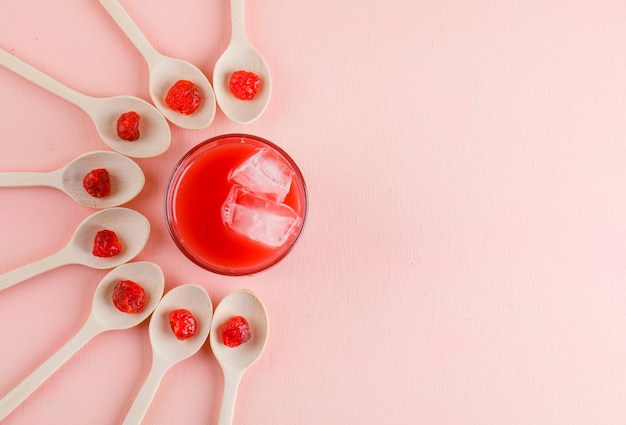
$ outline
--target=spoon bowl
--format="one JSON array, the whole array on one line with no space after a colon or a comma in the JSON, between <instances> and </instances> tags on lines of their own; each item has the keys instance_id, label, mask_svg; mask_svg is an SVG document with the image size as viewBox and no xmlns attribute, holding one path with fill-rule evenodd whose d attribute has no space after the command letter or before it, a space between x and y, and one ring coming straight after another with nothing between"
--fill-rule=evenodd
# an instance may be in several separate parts
<instances>
[{"instance_id":1,"label":"spoon bowl","mask_svg":"<svg viewBox=\"0 0 626 425\"><path fill-rule=\"evenodd\" d=\"M58 252L47 257L6 273L0 276L0 291L49 270L68 264L78 264L97 269L110 269L130 261L142 250L147 242L150 231L150 223L142 214L127 208L118 207L101 210L89 216L80 223L68 244ZM111 230L116 233L122 243L122 251L117 255L107 258L94 256L92 252L93 248L94 238L97 232L104 229Z\"/></svg>"},{"instance_id":2,"label":"spoon bowl","mask_svg":"<svg viewBox=\"0 0 626 425\"><path fill-rule=\"evenodd\" d=\"M170 362L179 362L196 353L205 342L210 332L213 312L212 303L205 289L197 285L182 285L171 290L165 295L157 307L155 314L151 320L149 330L151 343L154 354ZM197 320L198 327L194 336L188 340L184 341L178 340L172 331L169 322L169 312L180 308L184 308L190 311Z\"/></svg>"},{"instance_id":3,"label":"spoon bowl","mask_svg":"<svg viewBox=\"0 0 626 425\"><path fill-rule=\"evenodd\" d=\"M61 188L75 200L82 205L101 209L119 206L131 200L142 191L145 183L145 176L141 168L129 158L116 152L102 151L97 151L82 155L70 163L63 169L61 179ZM93 197L87 193L82 184L83 177L92 170L104 167L110 174L112 191L110 195L100 198Z\"/></svg>"},{"instance_id":4,"label":"spoon bowl","mask_svg":"<svg viewBox=\"0 0 626 425\"><path fill-rule=\"evenodd\" d=\"M68 246L72 253L77 263L96 269L109 269L129 261L141 252L147 242L150 230L149 221L141 214L133 210L119 207L102 210L86 218L78 227ZM97 232L104 229L112 230L117 234L123 245L123 249L118 255L111 257L95 257L92 252L94 237Z\"/></svg>"},{"instance_id":5,"label":"spoon bowl","mask_svg":"<svg viewBox=\"0 0 626 425\"><path fill-rule=\"evenodd\" d=\"M129 15L117 0L100 0L101 4L144 57L148 65L149 73L150 96L154 104L169 121L182 128L189 129L201 129L207 127L213 120L216 108L216 102L214 93L210 83L205 75L194 65L189 62L163 55L154 48ZM194 83L200 91L202 96L202 102L198 110L188 116L172 110L165 102L165 98L170 88L179 80L188 80Z\"/></svg>"},{"instance_id":6,"label":"spoon bowl","mask_svg":"<svg viewBox=\"0 0 626 425\"><path fill-rule=\"evenodd\" d=\"M161 55L161 59L150 68L150 75L149 79L151 99L156 106L169 121L182 128L189 129L201 129L206 127L213 121L216 110L216 104L214 92L206 76L196 67L188 62ZM164 102L170 88L179 80L185 80L192 81L200 91L202 99L199 109L190 115L184 115L173 110Z\"/></svg>"},{"instance_id":7,"label":"spoon bowl","mask_svg":"<svg viewBox=\"0 0 626 425\"><path fill-rule=\"evenodd\" d=\"M131 96L120 96L100 98L89 96L78 92L62 84L49 76L4 50L0 49L0 64L8 69L46 90L81 108L90 117L103 141L113 149L122 154L133 157L144 158L156 156L166 151L171 143L171 133L168 123L158 110L144 100ZM117 121L121 114L135 110L140 116L140 139L134 142L124 141L117 136Z\"/></svg>"},{"instance_id":8,"label":"spoon bowl","mask_svg":"<svg viewBox=\"0 0 626 425\"><path fill-rule=\"evenodd\" d=\"M127 157L116 152L104 151L95 151L79 156L64 167L58 170L50 172L8 172L0 173L0 187L21 187L46 186L55 188L64 192L81 205L99 209L115 207L132 200L143 188L145 181L145 177L140 167L133 161ZM101 198L92 197L84 188L82 183L83 179L91 170L102 168L109 170L112 189L111 194Z\"/></svg>"},{"instance_id":9,"label":"spoon bowl","mask_svg":"<svg viewBox=\"0 0 626 425\"><path fill-rule=\"evenodd\" d=\"M147 411L152 400L165 373L175 364L190 357L198 351L205 342L210 331L213 312L211 300L205 289L197 285L182 285L171 290L165 294L157 306L150 321L149 332L153 355L152 367L147 378L137 396L123 423L124 425L139 424ZM178 340L172 331L169 321L169 315L172 311L183 308L189 310L197 321L196 333L190 338L186 340Z\"/></svg>"},{"instance_id":10,"label":"spoon bowl","mask_svg":"<svg viewBox=\"0 0 626 425\"><path fill-rule=\"evenodd\" d=\"M252 45L247 38L244 25L244 0L231 0L231 9L232 31L230 43L215 65L213 75L213 81L216 99L218 104L225 115L235 122L243 124L252 123L262 115L269 103L272 87L271 74L268 64L262 56ZM230 92L229 83L231 75L237 70L242 70L254 73L262 80L260 90L252 100L241 100L237 98Z\"/></svg>"},{"instance_id":11,"label":"spoon bowl","mask_svg":"<svg viewBox=\"0 0 626 425\"><path fill-rule=\"evenodd\" d=\"M144 158L156 156L164 152L169 148L171 141L171 133L169 125L161 113L154 106L143 100L133 96L124 95L108 98L100 98L86 106L86 111L91 117L101 138L114 150L128 156L138 158ZM117 134L117 120L122 114L131 111L138 113L140 117L139 129L140 137L137 141L132 142L121 139Z\"/></svg>"},{"instance_id":12,"label":"spoon bowl","mask_svg":"<svg viewBox=\"0 0 626 425\"><path fill-rule=\"evenodd\" d=\"M164 290L164 276L160 267L153 263L144 261L123 264L111 270L97 287L94 296L92 306L92 315L94 320L106 329L127 329L144 321L154 310L158 304ZM146 303L141 311L131 314L123 312L117 309L112 302L113 291L116 284L122 280L130 280L142 286L146 294Z\"/></svg>"},{"instance_id":13,"label":"spoon bowl","mask_svg":"<svg viewBox=\"0 0 626 425\"><path fill-rule=\"evenodd\" d=\"M218 425L232 425L237 390L241 379L246 370L259 359L266 346L269 329L266 309L260 299L251 290L239 290L228 295L219 303L215 310L209 339L211 348L223 371L225 381L223 398L220 412ZM249 324L251 337L248 341L236 347L228 347L222 343L221 331L228 320L235 316L243 316Z\"/></svg>"},{"instance_id":14,"label":"spoon bowl","mask_svg":"<svg viewBox=\"0 0 626 425\"><path fill-rule=\"evenodd\" d=\"M95 291L90 315L81 330L59 350L23 381L0 400L0 421L4 418L18 406L81 348L90 340L104 331L128 329L144 321L153 311L162 295L164 287L164 277L160 267L153 263L147 262L137 262L122 265L109 272L101 281ZM143 309L137 313L131 314L122 312L113 305L112 298L113 287L121 280L132 280L143 287L146 293L147 302Z\"/></svg>"}]
</instances>

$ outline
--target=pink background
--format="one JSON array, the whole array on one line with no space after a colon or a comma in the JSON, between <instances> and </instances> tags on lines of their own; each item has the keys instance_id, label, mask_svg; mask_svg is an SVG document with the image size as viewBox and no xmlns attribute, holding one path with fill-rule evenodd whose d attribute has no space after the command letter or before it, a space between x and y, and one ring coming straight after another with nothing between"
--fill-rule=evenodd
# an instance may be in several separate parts
<instances>
[{"instance_id":1,"label":"pink background","mask_svg":"<svg viewBox=\"0 0 626 425\"><path fill-rule=\"evenodd\" d=\"M626 424L626 206L624 160L626 153L626 3L616 0L327 1L280 1L247 3L247 35L271 65L275 85L269 108L261 119L248 126L232 123L219 110L212 125L201 132L172 128L172 148L157 158L138 160L148 178L143 192L127 206L145 214L153 224L149 243L137 259L157 262L164 270L167 289L192 282L206 287L215 305L230 291L246 287L258 293L268 308L271 333L265 354L242 379L234 424ZM171 242L163 220L163 195L168 174L184 152L209 136L242 131L270 139L288 151L300 166L308 183L310 206L306 229L294 251L279 265L259 275L236 278L213 275L190 263ZM148 100L147 67L142 57L96 0L23 0L0 3L0 46L81 92L96 96L131 94ZM147 321L135 329L106 333L92 340L2 423L7 424L121 424L151 365ZM0 292L0 396L8 392L76 333L87 317L94 289L106 272L68 265ZM107 149L82 111L0 67L1 171L49 171L90 150ZM92 212L51 188L0 189L1 273L51 254L64 246L77 224ZM121 0L126 9L161 53L192 61L210 76L215 62L229 41L229 1ZM165 377L143 423L150 424L216 424L224 380L207 344L197 355L175 366Z\"/></svg>"}]
</instances>

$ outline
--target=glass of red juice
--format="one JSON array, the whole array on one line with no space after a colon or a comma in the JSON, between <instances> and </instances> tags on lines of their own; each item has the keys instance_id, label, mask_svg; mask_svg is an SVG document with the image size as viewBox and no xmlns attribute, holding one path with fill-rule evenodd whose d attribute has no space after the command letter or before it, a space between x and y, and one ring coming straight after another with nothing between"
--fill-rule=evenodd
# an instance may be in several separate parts
<instances>
[{"instance_id":1,"label":"glass of red juice","mask_svg":"<svg viewBox=\"0 0 626 425\"><path fill-rule=\"evenodd\" d=\"M178 248L192 261L201 267L215 273L234 276L252 274L266 269L283 259L291 250L300 236L307 214L307 192L303 177L298 167L288 154L275 144L257 136L242 134L228 134L215 137L200 143L184 155L175 168L168 183L165 200L165 213L168 230Z\"/></svg>"}]
</instances>

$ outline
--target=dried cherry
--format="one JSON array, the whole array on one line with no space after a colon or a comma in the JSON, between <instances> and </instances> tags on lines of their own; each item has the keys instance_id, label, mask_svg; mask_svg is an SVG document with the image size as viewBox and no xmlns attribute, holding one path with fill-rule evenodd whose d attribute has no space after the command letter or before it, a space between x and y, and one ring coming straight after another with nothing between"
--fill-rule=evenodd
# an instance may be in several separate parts
<instances>
[{"instance_id":1,"label":"dried cherry","mask_svg":"<svg viewBox=\"0 0 626 425\"><path fill-rule=\"evenodd\" d=\"M117 131L118 137L123 140L130 141L135 141L139 139L140 135L139 130L140 116L136 111L131 111L123 114L118 118L117 125Z\"/></svg>"},{"instance_id":2,"label":"dried cherry","mask_svg":"<svg viewBox=\"0 0 626 425\"><path fill-rule=\"evenodd\" d=\"M177 339L184 340L191 338L196 333L197 323L195 318L191 312L185 309L178 309L172 311L169 316L170 325L173 332Z\"/></svg>"},{"instance_id":3,"label":"dried cherry","mask_svg":"<svg viewBox=\"0 0 626 425\"><path fill-rule=\"evenodd\" d=\"M225 324L222 333L222 339L224 344L228 347L236 347L248 341L251 337L249 325L246 319L241 316L234 316Z\"/></svg>"},{"instance_id":4,"label":"dried cherry","mask_svg":"<svg viewBox=\"0 0 626 425\"><path fill-rule=\"evenodd\" d=\"M94 256L101 257L112 257L119 254L122 250L122 244L115 232L108 230L102 230L97 232L94 239L93 250L92 252Z\"/></svg>"},{"instance_id":5,"label":"dried cherry","mask_svg":"<svg viewBox=\"0 0 626 425\"><path fill-rule=\"evenodd\" d=\"M237 98L241 100L249 100L253 99L260 89L261 82L260 78L254 73L242 70L234 72L231 76L229 84L229 88L232 94Z\"/></svg>"},{"instance_id":6,"label":"dried cherry","mask_svg":"<svg viewBox=\"0 0 626 425\"><path fill-rule=\"evenodd\" d=\"M98 169L94 169L84 176L82 183L84 188L87 192L90 195L97 198L101 198L107 196L111 193L111 188L110 175L107 169L103 168Z\"/></svg>"},{"instance_id":7,"label":"dried cherry","mask_svg":"<svg viewBox=\"0 0 626 425\"><path fill-rule=\"evenodd\" d=\"M185 115L191 115L199 108L202 101L202 96L200 91L196 85L192 82L187 80L179 80L169 89L164 102L173 110Z\"/></svg>"},{"instance_id":8,"label":"dried cherry","mask_svg":"<svg viewBox=\"0 0 626 425\"><path fill-rule=\"evenodd\" d=\"M146 301L146 294L144 289L142 286L131 280L120 280L113 289L112 300L115 307L122 312L134 314L139 312L144 308Z\"/></svg>"}]
</instances>

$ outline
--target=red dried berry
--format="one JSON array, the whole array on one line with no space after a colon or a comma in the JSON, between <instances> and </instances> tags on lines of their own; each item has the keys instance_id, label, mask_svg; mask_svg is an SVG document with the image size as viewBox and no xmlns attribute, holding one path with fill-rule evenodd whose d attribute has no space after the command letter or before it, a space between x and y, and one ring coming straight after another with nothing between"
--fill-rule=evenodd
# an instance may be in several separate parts
<instances>
[{"instance_id":1,"label":"red dried berry","mask_svg":"<svg viewBox=\"0 0 626 425\"><path fill-rule=\"evenodd\" d=\"M256 74L246 71L240 70L233 73L230 79L229 87L232 94L237 98L241 100L249 100L253 99L260 89L261 80Z\"/></svg>"},{"instance_id":2,"label":"red dried berry","mask_svg":"<svg viewBox=\"0 0 626 425\"><path fill-rule=\"evenodd\" d=\"M177 339L184 340L191 338L196 333L197 323L191 312L185 309L178 309L170 312L169 319L170 325L173 332Z\"/></svg>"},{"instance_id":3,"label":"red dried berry","mask_svg":"<svg viewBox=\"0 0 626 425\"><path fill-rule=\"evenodd\" d=\"M119 254L122 249L122 245L121 241L117 237L116 233L110 230L102 230L97 232L94 239L93 250L93 255L99 257L112 257Z\"/></svg>"},{"instance_id":4,"label":"red dried berry","mask_svg":"<svg viewBox=\"0 0 626 425\"><path fill-rule=\"evenodd\" d=\"M102 168L100 169L94 169L84 176L82 183L85 190L92 196L97 198L101 198L107 196L111 193L111 188L110 177L109 173L107 169Z\"/></svg>"},{"instance_id":5,"label":"red dried berry","mask_svg":"<svg viewBox=\"0 0 626 425\"><path fill-rule=\"evenodd\" d=\"M196 85L192 82L187 80L179 80L169 89L164 102L172 109L177 112L187 115L191 115L199 108L202 101L202 96L200 91Z\"/></svg>"},{"instance_id":6,"label":"red dried berry","mask_svg":"<svg viewBox=\"0 0 626 425\"><path fill-rule=\"evenodd\" d=\"M144 308L146 301L146 296L145 291L142 286L131 280L120 280L113 289L112 299L115 307L122 312L134 314L139 312Z\"/></svg>"},{"instance_id":7,"label":"red dried berry","mask_svg":"<svg viewBox=\"0 0 626 425\"><path fill-rule=\"evenodd\" d=\"M117 125L117 131L118 137L123 140L130 141L135 141L139 139L140 135L139 130L140 116L136 111L131 111L123 114L118 118Z\"/></svg>"},{"instance_id":8,"label":"red dried berry","mask_svg":"<svg viewBox=\"0 0 626 425\"><path fill-rule=\"evenodd\" d=\"M228 347L236 347L248 341L251 337L249 325L246 319L241 316L234 316L225 324L222 333L222 339L224 344Z\"/></svg>"}]
</instances>

